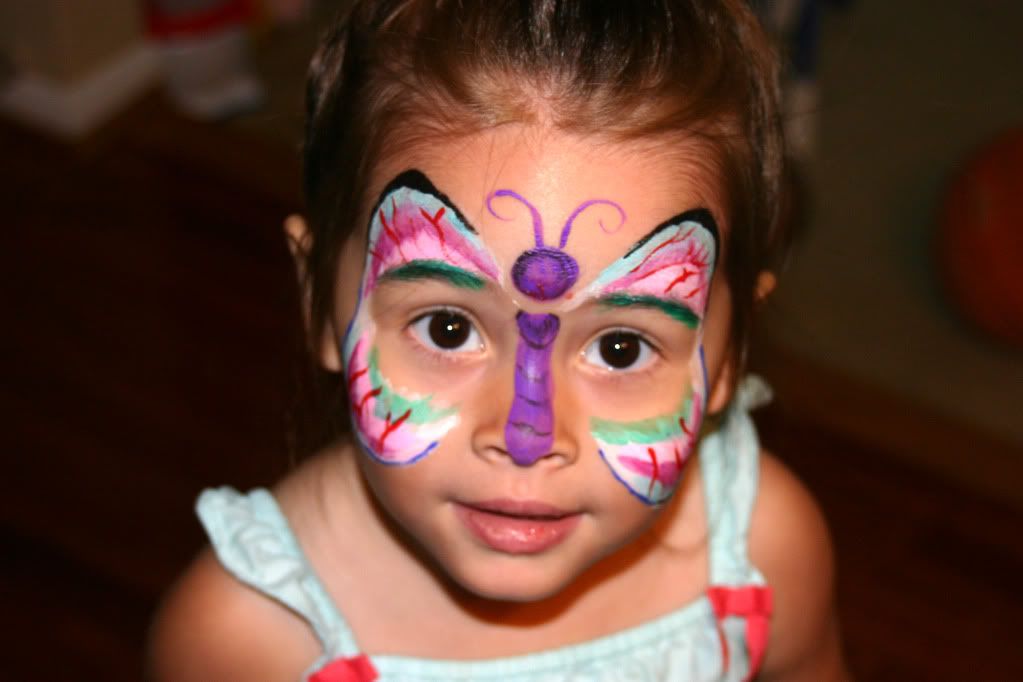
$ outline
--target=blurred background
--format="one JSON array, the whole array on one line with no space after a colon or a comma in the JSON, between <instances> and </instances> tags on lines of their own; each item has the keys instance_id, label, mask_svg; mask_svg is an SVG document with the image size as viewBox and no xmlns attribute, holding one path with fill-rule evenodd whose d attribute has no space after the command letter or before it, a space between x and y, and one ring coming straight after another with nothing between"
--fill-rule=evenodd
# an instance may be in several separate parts
<instances>
[{"instance_id":1,"label":"blurred background","mask_svg":"<svg viewBox=\"0 0 1023 682\"><path fill-rule=\"evenodd\" d=\"M0 201L8 226L0 256L0 296L6 313L0 381L7 463L0 496L4 649L0 680L140 679L146 628L159 597L204 542L191 505L201 487L270 485L294 464L295 403L302 377L297 294L280 226L285 215L301 210L299 159L304 73L318 36L346 0L0 0ZM757 416L763 438L814 490L832 527L839 560L839 603L849 660L860 680L1016 680L1023 660L1015 639L1023 608L1023 288L1023 4L1015 1L762 0L756 4L788 57L786 96L793 171L789 191L800 239L765 315L752 363L775 387L777 399Z\"/></svg>"}]
</instances>

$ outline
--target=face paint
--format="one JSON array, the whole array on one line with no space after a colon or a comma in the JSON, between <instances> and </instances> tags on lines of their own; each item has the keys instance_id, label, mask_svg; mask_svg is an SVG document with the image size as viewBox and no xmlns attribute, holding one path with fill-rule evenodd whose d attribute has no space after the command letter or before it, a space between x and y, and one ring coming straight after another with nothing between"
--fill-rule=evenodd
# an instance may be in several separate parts
<instances>
[{"instance_id":1,"label":"face paint","mask_svg":"<svg viewBox=\"0 0 1023 682\"><path fill-rule=\"evenodd\" d=\"M712 215L705 209L696 209L682 214L663 223L634 245L625 256L606 268L584 293L602 299L613 306L616 302L643 301L655 305L662 302L675 307L682 306L690 310L698 321L705 309L717 246L717 227Z\"/></svg>"},{"instance_id":2,"label":"face paint","mask_svg":"<svg viewBox=\"0 0 1023 682\"><path fill-rule=\"evenodd\" d=\"M378 461L389 464L410 464L430 453L439 443L439 439L458 423L455 408L439 408L433 404L432 396L419 397L403 395L393 389L390 383L380 373L377 363L377 353L375 349L367 351L368 343L365 338L356 342L348 367L348 382L353 418L363 446Z\"/></svg>"},{"instance_id":3,"label":"face paint","mask_svg":"<svg viewBox=\"0 0 1023 682\"><path fill-rule=\"evenodd\" d=\"M590 421L591 432L598 445L598 452L616 478L635 496L646 504L659 504L670 498L680 483L683 467L695 447L705 405L706 376L700 347L698 354L700 359L698 375L677 409L672 413L634 422L620 422L592 417Z\"/></svg>"},{"instance_id":4,"label":"face paint","mask_svg":"<svg viewBox=\"0 0 1023 682\"><path fill-rule=\"evenodd\" d=\"M695 447L707 399L707 379L702 347L702 318L706 308L710 281L717 252L717 229L713 217L704 208L684 213L662 224L634 246L625 256L606 268L583 293L608 306L640 306L656 309L699 333L690 367L691 384L677 409L672 413L634 422L619 422L592 417L590 428L601 456L613 474L632 494L647 504L659 504L670 498L679 484L683 466Z\"/></svg>"},{"instance_id":5,"label":"face paint","mask_svg":"<svg viewBox=\"0 0 1023 682\"><path fill-rule=\"evenodd\" d=\"M550 364L553 345L560 327L560 320L556 315L520 312L516 318L519 334L515 366L514 396L505 428L506 447L514 462L521 466L529 466L549 453L552 447L554 426ZM512 268L512 281L517 290L535 300L548 301L559 298L575 284L580 273L576 259L563 250L566 245L576 218L590 206L602 204L614 207L619 213L621 220L619 228L625 219L625 212L617 203L600 199L584 202L572 212L562 230L558 248L545 246L542 219L537 209L526 199L512 190L504 189L493 192L487 199L488 210L496 219L507 220L493 209L493 199L505 197L512 198L527 207L531 215L535 246L519 255Z\"/></svg>"},{"instance_id":6,"label":"face paint","mask_svg":"<svg viewBox=\"0 0 1023 682\"><path fill-rule=\"evenodd\" d=\"M353 429L367 453L380 463L397 465L415 462L431 452L446 433L458 423L457 410L451 406L438 406L432 397L403 394L392 386L377 366L377 351L373 345L376 328L365 303L380 282L390 280L439 279L457 287L479 289L488 280L498 279L498 269L476 233L447 198L437 191L423 174L417 171L407 171L392 180L372 214L367 241L367 253L356 311L347 331L342 346Z\"/></svg>"},{"instance_id":7,"label":"face paint","mask_svg":"<svg viewBox=\"0 0 1023 682\"><path fill-rule=\"evenodd\" d=\"M558 248L545 246L542 220L538 211L529 201L514 191L505 189L494 192L488 199L487 206L492 215L502 220L507 220L493 209L493 198L510 197L525 205L530 210L535 242L535 247L523 252L517 259L512 269L512 280L517 289L535 300L546 301L557 299L570 289L578 279L579 269L577 261L562 249L566 246L575 219L589 207L602 204L614 207L620 214L619 228L625 221L625 211L616 203L608 200L598 199L585 202L575 209L566 222L561 234Z\"/></svg>"},{"instance_id":8,"label":"face paint","mask_svg":"<svg viewBox=\"0 0 1023 682\"><path fill-rule=\"evenodd\" d=\"M516 355L514 386L515 393L505 429L506 448L516 463L522 466L529 465L550 452L553 436L552 384L550 374L550 362L553 344L560 327L560 320L556 315L519 312L516 319L520 334Z\"/></svg>"}]
</instances>

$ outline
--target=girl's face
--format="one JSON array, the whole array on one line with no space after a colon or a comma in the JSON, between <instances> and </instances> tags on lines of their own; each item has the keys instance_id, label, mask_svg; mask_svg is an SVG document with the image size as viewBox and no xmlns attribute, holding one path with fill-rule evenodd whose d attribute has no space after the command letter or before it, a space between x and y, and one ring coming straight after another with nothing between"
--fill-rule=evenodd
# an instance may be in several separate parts
<instances>
[{"instance_id":1,"label":"girl's face","mask_svg":"<svg viewBox=\"0 0 1023 682\"><path fill-rule=\"evenodd\" d=\"M721 261L720 212L714 184L694 148L691 160L641 144L615 144L527 127L506 127L452 142L418 147L375 175L381 198L372 206L368 231L352 236L340 277L342 297L334 324L339 332L325 350L325 362L346 372L354 431L364 451L363 474L382 506L456 582L475 594L495 599L534 600L555 593L592 564L642 534L677 487L693 452L703 415L728 400L724 371L730 302L727 287L714 266Z\"/></svg>"}]
</instances>

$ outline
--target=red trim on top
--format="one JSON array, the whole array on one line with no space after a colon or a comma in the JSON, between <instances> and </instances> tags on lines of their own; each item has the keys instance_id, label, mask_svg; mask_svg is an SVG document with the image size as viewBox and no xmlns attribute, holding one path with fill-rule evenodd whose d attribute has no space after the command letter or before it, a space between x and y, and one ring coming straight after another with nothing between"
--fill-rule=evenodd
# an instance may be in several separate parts
<instances>
[{"instance_id":1,"label":"red trim on top","mask_svg":"<svg viewBox=\"0 0 1023 682\"><path fill-rule=\"evenodd\" d=\"M309 676L308 682L371 682L377 679L379 674L367 656L363 654L348 658L339 658L332 661L315 673Z\"/></svg>"},{"instance_id":2,"label":"red trim on top","mask_svg":"<svg viewBox=\"0 0 1023 682\"><path fill-rule=\"evenodd\" d=\"M150 36L161 39L198 37L230 27L247 23L254 15L254 8L252 0L225 0L217 5L208 9L180 15L171 15L161 12L151 1L145 3L147 29Z\"/></svg>"},{"instance_id":3,"label":"red trim on top","mask_svg":"<svg viewBox=\"0 0 1023 682\"><path fill-rule=\"evenodd\" d=\"M773 607L771 587L750 585L736 588L714 586L708 588L707 593L719 624L719 633L723 634L720 624L726 616L736 616L746 618L746 640L750 661L750 670L746 680L751 680L757 673L763 661L769 637L769 620ZM722 636L723 656L726 671L729 659L726 640Z\"/></svg>"}]
</instances>

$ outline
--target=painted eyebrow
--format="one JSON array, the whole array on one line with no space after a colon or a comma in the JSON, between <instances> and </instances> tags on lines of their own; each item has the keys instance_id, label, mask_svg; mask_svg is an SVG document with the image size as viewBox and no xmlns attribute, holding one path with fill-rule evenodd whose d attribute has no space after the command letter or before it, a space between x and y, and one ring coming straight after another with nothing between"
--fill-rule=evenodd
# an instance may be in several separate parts
<instances>
[{"instance_id":1,"label":"painted eyebrow","mask_svg":"<svg viewBox=\"0 0 1023 682\"><path fill-rule=\"evenodd\" d=\"M690 308L674 300L650 295L635 295L624 293L614 293L597 298L597 304L609 307L629 307L633 306L653 309L661 312L691 329L696 329L700 321L700 317Z\"/></svg>"},{"instance_id":2,"label":"painted eyebrow","mask_svg":"<svg viewBox=\"0 0 1023 682\"><path fill-rule=\"evenodd\" d=\"M486 280L472 272L439 260L425 259L417 259L388 270L378 278L382 281L415 281L427 279L444 281L456 287L471 290L480 290L485 286Z\"/></svg>"}]
</instances>

